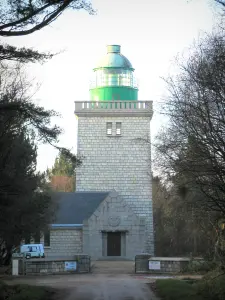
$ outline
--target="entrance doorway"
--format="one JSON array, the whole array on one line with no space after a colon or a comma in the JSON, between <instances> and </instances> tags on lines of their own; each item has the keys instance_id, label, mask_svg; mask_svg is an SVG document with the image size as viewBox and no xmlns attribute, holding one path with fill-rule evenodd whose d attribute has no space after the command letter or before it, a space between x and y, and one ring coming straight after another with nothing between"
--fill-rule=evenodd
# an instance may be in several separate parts
<instances>
[{"instance_id":1,"label":"entrance doorway","mask_svg":"<svg viewBox=\"0 0 225 300\"><path fill-rule=\"evenodd\" d=\"M107 256L121 256L121 232L108 232L107 235Z\"/></svg>"}]
</instances>

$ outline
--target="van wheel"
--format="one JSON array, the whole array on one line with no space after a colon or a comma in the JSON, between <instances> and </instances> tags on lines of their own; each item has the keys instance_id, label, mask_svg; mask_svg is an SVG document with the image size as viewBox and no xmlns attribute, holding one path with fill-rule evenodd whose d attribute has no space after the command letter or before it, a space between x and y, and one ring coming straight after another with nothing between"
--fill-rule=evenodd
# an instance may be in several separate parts
<instances>
[{"instance_id":1,"label":"van wheel","mask_svg":"<svg viewBox=\"0 0 225 300\"><path fill-rule=\"evenodd\" d=\"M26 259L29 259L31 257L28 255L26 255Z\"/></svg>"}]
</instances>

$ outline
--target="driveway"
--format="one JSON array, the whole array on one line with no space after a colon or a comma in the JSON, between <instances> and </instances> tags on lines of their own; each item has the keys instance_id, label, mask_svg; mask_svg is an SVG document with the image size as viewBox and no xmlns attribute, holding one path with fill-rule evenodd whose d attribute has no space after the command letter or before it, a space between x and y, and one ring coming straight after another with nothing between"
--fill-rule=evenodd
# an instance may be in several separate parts
<instances>
[{"instance_id":1,"label":"driveway","mask_svg":"<svg viewBox=\"0 0 225 300\"><path fill-rule=\"evenodd\" d=\"M155 299L154 296L145 283L139 280L133 278L129 276L107 276L99 275L96 279L88 282L85 282L77 287L75 291L71 291L71 293L68 298L68 300L73 300L77 299L82 300L151 300Z\"/></svg>"},{"instance_id":2,"label":"driveway","mask_svg":"<svg viewBox=\"0 0 225 300\"><path fill-rule=\"evenodd\" d=\"M92 273L86 274L55 275L47 276L47 275L28 277L18 277L8 282L9 284L18 283L24 283L34 285L48 286L51 287L61 289L60 294L62 296L56 300L157 300L147 284L152 280L144 276L136 276L134 273L134 261L94 261L92 265Z\"/></svg>"},{"instance_id":3,"label":"driveway","mask_svg":"<svg viewBox=\"0 0 225 300\"><path fill-rule=\"evenodd\" d=\"M77 275L62 275L34 277L26 278L28 277L19 278L11 280L7 283L13 284L14 283L25 283L35 285L48 286L61 289L66 290L66 294L64 295L62 300L155 300L157 299L151 291L146 283L150 281L143 278L138 279L133 276L129 275L107 274L79 274Z\"/></svg>"}]
</instances>

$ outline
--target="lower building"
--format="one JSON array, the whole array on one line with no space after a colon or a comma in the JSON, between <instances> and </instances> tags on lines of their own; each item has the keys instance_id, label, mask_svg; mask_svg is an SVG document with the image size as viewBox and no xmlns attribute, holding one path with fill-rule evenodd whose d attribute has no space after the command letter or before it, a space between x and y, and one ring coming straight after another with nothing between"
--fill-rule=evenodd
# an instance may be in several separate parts
<instances>
[{"instance_id":1,"label":"lower building","mask_svg":"<svg viewBox=\"0 0 225 300\"><path fill-rule=\"evenodd\" d=\"M109 259L113 258L130 259L134 259L136 254L144 252L145 242L145 219L135 214L129 206L119 195L115 190L110 192L87 192L65 193L57 193L56 196L58 203L58 207L54 224L51 225L50 231L49 244L45 244L45 255L51 257L55 257L72 256L79 253L89 254L93 260L100 259Z\"/></svg>"}]
</instances>

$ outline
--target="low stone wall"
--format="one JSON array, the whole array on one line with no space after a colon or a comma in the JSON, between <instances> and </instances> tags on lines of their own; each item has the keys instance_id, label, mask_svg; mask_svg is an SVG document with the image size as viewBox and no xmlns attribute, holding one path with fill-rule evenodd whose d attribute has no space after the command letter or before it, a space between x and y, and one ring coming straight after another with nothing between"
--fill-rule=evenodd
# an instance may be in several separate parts
<instances>
[{"instance_id":1,"label":"low stone wall","mask_svg":"<svg viewBox=\"0 0 225 300\"><path fill-rule=\"evenodd\" d=\"M141 255L136 255L135 258L135 273L148 273L149 271L148 263L148 259L152 258L150 254L139 254Z\"/></svg>"},{"instance_id":2,"label":"low stone wall","mask_svg":"<svg viewBox=\"0 0 225 300\"><path fill-rule=\"evenodd\" d=\"M73 257L63 258L58 258L33 259L29 259L23 260L23 267L20 268L20 270L23 270L23 274L26 275L42 275L59 274L82 273L89 273L91 268L91 260L90 256L82 254L80 254Z\"/></svg>"},{"instance_id":3,"label":"low stone wall","mask_svg":"<svg viewBox=\"0 0 225 300\"><path fill-rule=\"evenodd\" d=\"M153 257L149 254L139 254L141 255L136 255L135 260L135 273L144 273L157 274L174 273L178 273L184 271L187 267L190 262L190 258L169 257Z\"/></svg>"}]
</instances>

